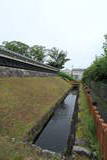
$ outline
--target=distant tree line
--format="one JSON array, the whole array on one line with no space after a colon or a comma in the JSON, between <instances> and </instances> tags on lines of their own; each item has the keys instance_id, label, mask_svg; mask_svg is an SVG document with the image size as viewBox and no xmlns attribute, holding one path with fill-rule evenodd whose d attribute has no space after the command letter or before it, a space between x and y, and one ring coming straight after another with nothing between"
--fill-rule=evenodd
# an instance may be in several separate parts
<instances>
[{"instance_id":1,"label":"distant tree line","mask_svg":"<svg viewBox=\"0 0 107 160\"><path fill-rule=\"evenodd\" d=\"M10 50L20 54L37 61L44 63L44 62L47 63L47 64L57 68L60 69L64 68L64 64L68 61L71 60L67 58L67 52L62 50L57 49L59 48L54 47L50 49L46 49L46 47L44 46L38 45L34 45L31 47L28 45L24 43L18 41L14 41L8 42L9 41L5 41L2 43L2 47L3 47ZM47 61L46 59L47 56Z\"/></svg>"},{"instance_id":2,"label":"distant tree line","mask_svg":"<svg viewBox=\"0 0 107 160\"><path fill-rule=\"evenodd\" d=\"M84 73L83 77L83 81L87 83L90 81L103 81L107 83L107 35L103 36L105 37L105 42L103 44L103 48L104 52L100 57L96 57L96 58L90 67L88 67Z\"/></svg>"}]
</instances>

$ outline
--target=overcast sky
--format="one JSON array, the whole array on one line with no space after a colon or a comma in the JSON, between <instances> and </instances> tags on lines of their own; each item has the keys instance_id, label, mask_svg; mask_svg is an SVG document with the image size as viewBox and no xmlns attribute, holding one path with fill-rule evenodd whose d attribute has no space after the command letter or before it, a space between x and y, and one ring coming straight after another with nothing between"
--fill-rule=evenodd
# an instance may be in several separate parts
<instances>
[{"instance_id":1,"label":"overcast sky","mask_svg":"<svg viewBox=\"0 0 107 160\"><path fill-rule=\"evenodd\" d=\"M104 39L103 35L107 33L107 0L0 0L0 44L3 41L10 41L14 40L21 41L30 45L38 44L39 45L43 45L49 48L54 47L54 46L64 50L68 50L68 56L72 61L67 62L65 66L66 68L77 67L81 68L85 68L91 64L96 55L100 55L103 51L102 46Z\"/></svg>"}]
</instances>

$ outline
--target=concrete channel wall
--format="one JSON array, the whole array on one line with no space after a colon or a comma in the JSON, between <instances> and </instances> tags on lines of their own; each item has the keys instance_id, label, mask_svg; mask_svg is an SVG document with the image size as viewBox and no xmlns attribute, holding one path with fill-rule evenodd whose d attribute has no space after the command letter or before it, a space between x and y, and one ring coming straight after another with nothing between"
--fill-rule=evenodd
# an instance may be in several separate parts
<instances>
[{"instance_id":1,"label":"concrete channel wall","mask_svg":"<svg viewBox=\"0 0 107 160\"><path fill-rule=\"evenodd\" d=\"M88 103L89 105L89 109L92 116L94 120L96 128L96 134L100 145L100 149L102 154L102 158L103 160L107 160L107 123L105 123L103 118L102 117L100 113L95 105L94 103L93 105L93 99L90 93L91 93L89 88L87 86L84 90L86 94Z\"/></svg>"},{"instance_id":2,"label":"concrete channel wall","mask_svg":"<svg viewBox=\"0 0 107 160\"><path fill-rule=\"evenodd\" d=\"M75 102L74 110L72 118L71 125L70 134L68 138L68 146L67 153L68 157L70 155L72 155L73 148L75 144L76 132L77 125L78 121L78 104L79 90L79 85L78 84L76 85L74 83L74 89L76 86L77 91L77 94Z\"/></svg>"},{"instance_id":3,"label":"concrete channel wall","mask_svg":"<svg viewBox=\"0 0 107 160\"><path fill-rule=\"evenodd\" d=\"M75 105L72 118L71 121L71 125L68 139L67 144L67 149L65 153L61 155L67 157L68 157L72 155L72 153L73 147L75 143L76 129L76 125L78 121L78 102L79 92L78 88L79 90L79 85L75 85L75 84L65 93L64 94L56 103L54 106L53 105L49 112L45 115L44 116L41 121L39 121L38 125L34 126L27 134L24 138L24 142L28 144L30 144L35 147L34 143L38 138L41 133L51 118L55 111L58 107L64 100L69 93L73 88L77 90L77 94L75 102ZM45 150L46 151L45 152L49 153L47 152L51 153L51 151ZM42 148L41 150L44 151ZM33 145L32 143L33 141Z\"/></svg>"},{"instance_id":4,"label":"concrete channel wall","mask_svg":"<svg viewBox=\"0 0 107 160\"><path fill-rule=\"evenodd\" d=\"M63 96L59 98L57 102L53 105L49 111L49 113L48 111L46 115L44 115L44 116L38 123L38 125L34 126L27 134L24 138L24 141L28 143L31 143L37 140L38 137L41 133L47 124L57 108L60 104L62 102L63 102L66 97L71 90L71 87L67 92L63 94Z\"/></svg>"},{"instance_id":5,"label":"concrete channel wall","mask_svg":"<svg viewBox=\"0 0 107 160\"><path fill-rule=\"evenodd\" d=\"M34 76L53 76L57 74L59 70L51 66L38 62L26 57L19 54L3 48L0 48L0 74L1 78L3 76L31 76L29 75ZM13 67L13 71L12 69ZM7 68L4 68L5 67Z\"/></svg>"}]
</instances>

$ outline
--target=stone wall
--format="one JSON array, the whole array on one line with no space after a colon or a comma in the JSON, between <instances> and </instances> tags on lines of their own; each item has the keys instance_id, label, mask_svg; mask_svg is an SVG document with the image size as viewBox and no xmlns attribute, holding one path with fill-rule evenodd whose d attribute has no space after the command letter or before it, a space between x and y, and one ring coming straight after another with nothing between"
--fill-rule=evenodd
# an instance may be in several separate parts
<instances>
[{"instance_id":1,"label":"stone wall","mask_svg":"<svg viewBox=\"0 0 107 160\"><path fill-rule=\"evenodd\" d=\"M11 51L4 48L0 48L0 66L9 67L21 69L32 71L36 71L40 73L43 72L50 73L54 74L52 73L56 73L56 75L59 71L59 69L43 63L36 61L33 60L27 57L21 55L17 53Z\"/></svg>"},{"instance_id":2,"label":"stone wall","mask_svg":"<svg viewBox=\"0 0 107 160\"><path fill-rule=\"evenodd\" d=\"M91 83L90 81L90 87L97 96L101 97L101 99L103 99L107 104L107 84L100 82L96 82L92 81Z\"/></svg>"},{"instance_id":3,"label":"stone wall","mask_svg":"<svg viewBox=\"0 0 107 160\"><path fill-rule=\"evenodd\" d=\"M97 110L98 109L105 122L107 122L107 84L106 84L102 82L96 82L92 81L89 83L89 87L91 88L91 96L92 94L94 104L98 105L97 106Z\"/></svg>"},{"instance_id":4,"label":"stone wall","mask_svg":"<svg viewBox=\"0 0 107 160\"><path fill-rule=\"evenodd\" d=\"M38 77L36 76L43 77L50 76L54 76L57 74L55 73L49 73L45 72L35 71L28 70L15 68L7 67L0 66L0 77L36 77L34 76Z\"/></svg>"}]
</instances>

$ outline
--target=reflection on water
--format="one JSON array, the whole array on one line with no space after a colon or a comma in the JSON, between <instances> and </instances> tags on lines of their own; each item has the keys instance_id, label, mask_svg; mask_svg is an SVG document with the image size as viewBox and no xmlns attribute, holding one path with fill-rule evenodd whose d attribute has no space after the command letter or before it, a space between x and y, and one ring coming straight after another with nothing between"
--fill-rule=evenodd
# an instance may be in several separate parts
<instances>
[{"instance_id":1,"label":"reflection on water","mask_svg":"<svg viewBox=\"0 0 107 160\"><path fill-rule=\"evenodd\" d=\"M75 104L76 97L77 91L71 91L67 97L65 98L64 102L59 105L59 106L56 110L53 116L46 126L41 134L35 143L36 145L41 147L41 148L50 150L56 152L63 152L67 146L67 141L70 129L71 121L72 116Z\"/></svg>"}]
</instances>

